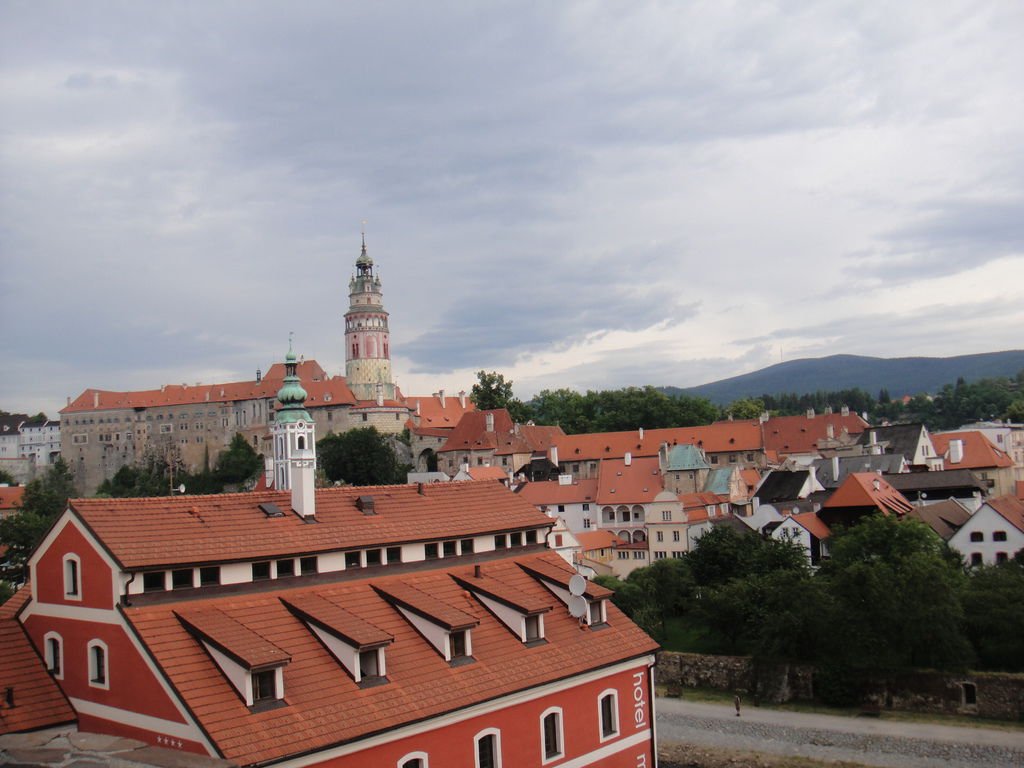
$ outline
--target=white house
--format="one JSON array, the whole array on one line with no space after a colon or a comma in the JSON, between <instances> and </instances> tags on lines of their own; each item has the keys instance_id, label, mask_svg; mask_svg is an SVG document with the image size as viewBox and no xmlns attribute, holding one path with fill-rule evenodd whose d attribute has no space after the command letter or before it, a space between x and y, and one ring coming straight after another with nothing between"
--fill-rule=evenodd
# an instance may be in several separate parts
<instances>
[{"instance_id":1,"label":"white house","mask_svg":"<svg viewBox=\"0 0 1024 768\"><path fill-rule=\"evenodd\" d=\"M996 564L1010 559L1024 547L1024 502L1010 494L986 501L949 540L950 547L959 552L967 563L973 566Z\"/></svg>"}]
</instances>

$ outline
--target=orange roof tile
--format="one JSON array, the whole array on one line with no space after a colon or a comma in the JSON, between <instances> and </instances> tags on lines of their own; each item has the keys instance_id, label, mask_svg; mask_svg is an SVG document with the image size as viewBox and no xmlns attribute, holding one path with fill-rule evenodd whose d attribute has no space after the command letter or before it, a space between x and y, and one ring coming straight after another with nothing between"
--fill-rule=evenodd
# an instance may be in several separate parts
<instances>
[{"instance_id":1,"label":"orange roof tile","mask_svg":"<svg viewBox=\"0 0 1024 768\"><path fill-rule=\"evenodd\" d=\"M267 666L284 664L291 660L289 655L260 635L257 631L216 609L176 611L180 621L193 632L242 665L251 669Z\"/></svg>"},{"instance_id":2,"label":"orange roof tile","mask_svg":"<svg viewBox=\"0 0 1024 768\"><path fill-rule=\"evenodd\" d=\"M850 473L843 482L825 502L823 508L833 509L838 508L876 507L885 514L894 514L901 516L912 511L913 505L898 491L894 488L882 477L874 473Z\"/></svg>"},{"instance_id":3,"label":"orange roof tile","mask_svg":"<svg viewBox=\"0 0 1024 768\"><path fill-rule=\"evenodd\" d=\"M336 635L341 637L354 646L362 648L390 643L394 639L391 635L320 595L309 593L282 600L285 604L304 620L311 622Z\"/></svg>"},{"instance_id":4,"label":"orange roof tile","mask_svg":"<svg viewBox=\"0 0 1024 768\"><path fill-rule=\"evenodd\" d=\"M547 597L537 594L524 593L517 589L509 586L485 573L486 566L481 566L481 574L477 576L475 570L473 576L468 578L459 576L455 577L456 581L465 588L492 598L513 608L525 614L534 614L543 613L551 610L551 605Z\"/></svg>"},{"instance_id":5,"label":"orange roof tile","mask_svg":"<svg viewBox=\"0 0 1024 768\"><path fill-rule=\"evenodd\" d=\"M578 573L560 557L556 556L555 558L540 559L529 561L520 561L520 567L536 576L568 589L570 579ZM613 591L591 581L587 580L584 595L591 599L602 599L609 598L613 595Z\"/></svg>"},{"instance_id":6,"label":"orange roof tile","mask_svg":"<svg viewBox=\"0 0 1024 768\"><path fill-rule=\"evenodd\" d=\"M575 537L579 543L582 552L590 552L595 550L612 548L618 545L620 541L617 536L610 531L606 530L599 530L595 531L586 531L574 534Z\"/></svg>"},{"instance_id":7,"label":"orange roof tile","mask_svg":"<svg viewBox=\"0 0 1024 768\"><path fill-rule=\"evenodd\" d=\"M13 510L19 508L25 490L23 486L10 486L8 487L0 487L0 510Z\"/></svg>"},{"instance_id":8,"label":"orange roof tile","mask_svg":"<svg viewBox=\"0 0 1024 768\"><path fill-rule=\"evenodd\" d=\"M317 525L308 524L290 511L290 493L273 491L203 496L184 496L137 499L72 499L70 508L93 530L124 569L268 558L434 539L438 537L438 521L445 520L445 536L483 535L495 531L551 525L551 520L499 483L429 483L420 493L416 485L328 488L316 491ZM356 505L356 498L367 495L375 497L375 515L364 515ZM286 512L282 517L270 518L258 507L262 503L273 503Z\"/></svg>"},{"instance_id":9,"label":"orange roof tile","mask_svg":"<svg viewBox=\"0 0 1024 768\"><path fill-rule=\"evenodd\" d=\"M0 706L0 735L34 730L74 722L76 715L56 683L47 671L42 661L18 621L11 616L5 616L0 619L0 647L4 648L0 656L0 680L5 690L11 688L14 697L15 707Z\"/></svg>"},{"instance_id":10,"label":"orange roof tile","mask_svg":"<svg viewBox=\"0 0 1024 768\"><path fill-rule=\"evenodd\" d=\"M1006 495L990 499L986 503L1011 524L1020 531L1024 533L1024 502L1012 495Z\"/></svg>"},{"instance_id":11,"label":"orange roof tile","mask_svg":"<svg viewBox=\"0 0 1024 768\"><path fill-rule=\"evenodd\" d=\"M831 537L831 532L828 526L813 512L806 512L790 516L791 519L799 524L819 540L823 540Z\"/></svg>"},{"instance_id":12,"label":"orange roof tile","mask_svg":"<svg viewBox=\"0 0 1024 768\"><path fill-rule=\"evenodd\" d=\"M448 441L437 451L456 450L464 450L495 449L498 445L497 433L509 433L514 427L511 417L505 408L485 411L468 411L463 414L448 437ZM485 429L487 415L492 415L494 430L489 432Z\"/></svg>"},{"instance_id":13,"label":"orange roof tile","mask_svg":"<svg viewBox=\"0 0 1024 768\"><path fill-rule=\"evenodd\" d=\"M601 462L597 498L599 504L634 504L651 503L664 488L657 457L632 458L630 465L626 465L624 459L608 459Z\"/></svg>"},{"instance_id":14,"label":"orange roof tile","mask_svg":"<svg viewBox=\"0 0 1024 768\"><path fill-rule=\"evenodd\" d=\"M556 481L545 481L529 482L522 485L517 489L517 495L536 506L547 504L564 504L594 502L597 496L598 482L596 478L579 480L565 486Z\"/></svg>"},{"instance_id":15,"label":"orange roof tile","mask_svg":"<svg viewBox=\"0 0 1024 768\"><path fill-rule=\"evenodd\" d=\"M773 417L763 424L764 440L765 448L783 455L797 453L813 453L817 451L819 441L828 438L828 428L831 424L834 437L839 438L843 432L857 435L871 425L854 412L845 416L840 413L831 414L817 414L810 418L805 415Z\"/></svg>"},{"instance_id":16,"label":"orange roof tile","mask_svg":"<svg viewBox=\"0 0 1024 768\"><path fill-rule=\"evenodd\" d=\"M457 607L411 585L400 581L390 581L386 584L374 587L388 602L411 611L450 630L467 629L479 624L478 619Z\"/></svg>"},{"instance_id":17,"label":"orange roof tile","mask_svg":"<svg viewBox=\"0 0 1024 768\"><path fill-rule=\"evenodd\" d=\"M682 503L685 510L696 509L714 505L722 502L723 500L719 495L708 492L697 492L693 493L680 494L678 498ZM727 497L724 501L728 501Z\"/></svg>"},{"instance_id":18,"label":"orange roof tile","mask_svg":"<svg viewBox=\"0 0 1024 768\"><path fill-rule=\"evenodd\" d=\"M946 469L962 469L1002 468L1014 466L1014 462L1005 452L998 448L980 431L964 431L960 432L949 432L932 435L932 442L937 452L946 457ZM955 464L949 461L949 444L954 440L961 440L963 444L963 460Z\"/></svg>"},{"instance_id":19,"label":"orange roof tile","mask_svg":"<svg viewBox=\"0 0 1024 768\"><path fill-rule=\"evenodd\" d=\"M418 428L435 428L454 429L464 413L475 410L475 406L469 398L465 398L465 406L461 403L459 397L445 397L443 407L439 396L411 396L406 399L406 404L414 415L419 407L419 415L412 417L418 421Z\"/></svg>"},{"instance_id":20,"label":"orange roof tile","mask_svg":"<svg viewBox=\"0 0 1024 768\"><path fill-rule=\"evenodd\" d=\"M663 443L700 445L706 453L720 453L734 451L762 451L763 445L760 423L756 420L721 422L705 426L653 429L645 429L641 438L639 430L560 436L555 442L560 463L622 457L628 452L635 457L657 456L660 447Z\"/></svg>"},{"instance_id":21,"label":"orange roof tile","mask_svg":"<svg viewBox=\"0 0 1024 768\"><path fill-rule=\"evenodd\" d=\"M1024 481L1016 481L1015 486L1015 494L1019 499L1024 500Z\"/></svg>"},{"instance_id":22,"label":"orange roof tile","mask_svg":"<svg viewBox=\"0 0 1024 768\"><path fill-rule=\"evenodd\" d=\"M653 653L658 646L612 605L608 605L608 626L598 631L583 629L556 597L518 565L564 573L559 555L548 552L493 560L484 565L490 577L551 609L544 620L546 644L530 647L519 640L454 578L472 579L473 565L432 569L329 584L312 584L271 591L206 598L188 603L219 611L252 628L293 659L284 671L285 706L252 713L216 668L213 661L175 618L173 605L156 603L125 608L125 614L225 758L240 764L262 763L320 750L456 711L473 704L551 683L594 669ZM313 593L345 609L395 638L386 649L387 683L361 689L315 636L283 603ZM378 591L393 591L401 583L465 614L477 623L472 630L472 663L454 667L447 663Z\"/></svg>"},{"instance_id":23,"label":"orange roof tile","mask_svg":"<svg viewBox=\"0 0 1024 768\"><path fill-rule=\"evenodd\" d=\"M492 466L479 466L469 468L468 472L473 480L508 480L508 472L500 467Z\"/></svg>"}]
</instances>

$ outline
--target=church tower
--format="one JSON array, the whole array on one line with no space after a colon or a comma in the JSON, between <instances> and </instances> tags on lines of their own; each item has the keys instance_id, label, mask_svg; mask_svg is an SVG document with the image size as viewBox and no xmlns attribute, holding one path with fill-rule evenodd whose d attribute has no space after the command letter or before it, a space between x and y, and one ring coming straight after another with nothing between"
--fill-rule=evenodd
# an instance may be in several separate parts
<instances>
[{"instance_id":1,"label":"church tower","mask_svg":"<svg viewBox=\"0 0 1024 768\"><path fill-rule=\"evenodd\" d=\"M285 375L282 386L277 394L278 406L275 412L272 430L274 467L274 489L280 491L291 490L294 510L304 517L313 514L313 497L316 462L315 447L315 429L313 420L305 407L306 393L297 374L297 360L290 343L285 362Z\"/></svg>"},{"instance_id":2,"label":"church tower","mask_svg":"<svg viewBox=\"0 0 1024 768\"><path fill-rule=\"evenodd\" d=\"M349 284L350 307L345 316L346 366L346 377L348 386L358 401L394 400L396 395L391 368L388 314L384 309L382 299L381 280L374 272L373 260L368 256L364 234L361 254L356 262L356 271Z\"/></svg>"}]
</instances>

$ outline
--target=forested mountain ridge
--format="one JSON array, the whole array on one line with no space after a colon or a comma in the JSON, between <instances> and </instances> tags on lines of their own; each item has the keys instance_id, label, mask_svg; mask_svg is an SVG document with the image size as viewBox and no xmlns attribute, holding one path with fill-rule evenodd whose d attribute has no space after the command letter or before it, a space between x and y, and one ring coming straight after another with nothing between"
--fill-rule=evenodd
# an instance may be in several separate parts
<instances>
[{"instance_id":1,"label":"forested mountain ridge","mask_svg":"<svg viewBox=\"0 0 1024 768\"><path fill-rule=\"evenodd\" d=\"M694 387L682 388L671 386L659 387L665 394L704 397L719 405L727 404L737 399L779 394L860 389L874 393L885 390L894 398L923 393L936 393L945 385L960 379L970 382L986 378L1013 377L1024 367L1024 350L1007 351L940 358L926 357L882 358L852 355L836 355L787 361L753 372Z\"/></svg>"}]
</instances>

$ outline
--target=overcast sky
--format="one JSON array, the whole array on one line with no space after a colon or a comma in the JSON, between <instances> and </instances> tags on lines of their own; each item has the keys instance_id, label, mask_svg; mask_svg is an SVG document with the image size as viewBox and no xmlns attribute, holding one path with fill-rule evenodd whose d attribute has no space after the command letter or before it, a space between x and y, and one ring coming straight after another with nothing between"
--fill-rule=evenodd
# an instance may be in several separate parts
<instances>
[{"instance_id":1,"label":"overcast sky","mask_svg":"<svg viewBox=\"0 0 1024 768\"><path fill-rule=\"evenodd\" d=\"M383 278L397 381L408 395L469 388L479 368L502 370L524 398L543 388L699 384L790 359L836 353L944 356L1024 347L1024 2L1002 2L535 2L2 2L0 6L0 355L0 409L55 412L85 388L140 389L172 383L245 379L283 357L292 330L297 350L334 373L344 373L343 316L363 219L369 248Z\"/></svg>"}]
</instances>

